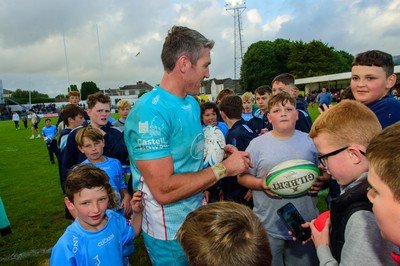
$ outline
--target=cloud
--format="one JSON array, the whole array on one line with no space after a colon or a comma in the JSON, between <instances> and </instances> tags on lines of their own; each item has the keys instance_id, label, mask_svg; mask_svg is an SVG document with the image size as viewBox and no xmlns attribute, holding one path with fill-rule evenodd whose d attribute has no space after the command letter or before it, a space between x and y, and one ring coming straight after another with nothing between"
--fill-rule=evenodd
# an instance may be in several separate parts
<instances>
[{"instance_id":1,"label":"cloud","mask_svg":"<svg viewBox=\"0 0 400 266\"><path fill-rule=\"evenodd\" d=\"M83 81L94 81L102 88L115 88L142 80L154 85L160 81L163 71L160 57L163 41L171 26L177 24L194 28L216 42L212 52L212 63L210 67L211 78L222 78L233 77L234 53L234 39L233 16L224 9L224 0L156 0L136 1L123 0L117 1L99 0L71 1L53 0L19 1L0 0L0 77L6 89L35 89L53 96L65 92L70 83L80 86ZM265 1L247 1L247 6L242 15L242 39L244 51L254 42L279 38L308 41L315 39L320 40L339 50L344 50L354 54L369 49L380 49L393 54L399 54L398 47L400 32L400 0L387 1L359 0L355 1L335 0L287 0L283 1L267 0Z\"/></svg>"}]
</instances>

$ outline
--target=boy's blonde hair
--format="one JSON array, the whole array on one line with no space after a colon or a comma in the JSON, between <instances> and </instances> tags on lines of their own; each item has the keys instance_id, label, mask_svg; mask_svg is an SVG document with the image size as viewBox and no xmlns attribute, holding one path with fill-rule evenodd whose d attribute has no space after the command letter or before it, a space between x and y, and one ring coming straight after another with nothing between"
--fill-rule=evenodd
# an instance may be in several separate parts
<instances>
[{"instance_id":1,"label":"boy's blonde hair","mask_svg":"<svg viewBox=\"0 0 400 266\"><path fill-rule=\"evenodd\" d=\"M89 126L78 129L75 139L76 142L79 147L83 147L84 143L84 139L85 137L91 140L92 141L104 141L104 137L99 129L93 127L89 125Z\"/></svg>"},{"instance_id":2,"label":"boy's blonde hair","mask_svg":"<svg viewBox=\"0 0 400 266\"><path fill-rule=\"evenodd\" d=\"M241 204L229 201L222 201L202 206L188 215L177 233L177 235L182 247L186 254L190 265L194 266L199 265L229 265L233 266L252 265L270 265L272 257L267 234L262 224L259 219L251 209Z\"/></svg>"},{"instance_id":3,"label":"boy's blonde hair","mask_svg":"<svg viewBox=\"0 0 400 266\"><path fill-rule=\"evenodd\" d=\"M132 105L130 101L128 100L124 99L119 101L118 101L117 105L117 109L123 109L127 108L131 109L132 107Z\"/></svg>"},{"instance_id":4,"label":"boy's blonde hair","mask_svg":"<svg viewBox=\"0 0 400 266\"><path fill-rule=\"evenodd\" d=\"M377 135L382 129L380 124L375 114L367 107L361 103L353 100L343 100L338 104L330 108L319 116L313 124L309 134L310 138L316 138L320 133L324 133L328 134L329 144L342 147L356 144L360 144L367 147L373 137Z\"/></svg>"},{"instance_id":5,"label":"boy's blonde hair","mask_svg":"<svg viewBox=\"0 0 400 266\"><path fill-rule=\"evenodd\" d=\"M246 92L241 96L242 102L253 101L254 101L254 98L252 93L250 92Z\"/></svg>"},{"instance_id":6,"label":"boy's blonde hair","mask_svg":"<svg viewBox=\"0 0 400 266\"><path fill-rule=\"evenodd\" d=\"M296 107L296 101L289 93L285 92L281 92L281 93L275 95L271 97L268 103L268 110L271 110L272 107L280 103L280 104L285 105L288 103L289 103L295 107Z\"/></svg>"},{"instance_id":7,"label":"boy's blonde hair","mask_svg":"<svg viewBox=\"0 0 400 266\"><path fill-rule=\"evenodd\" d=\"M81 164L72 168L68 173L65 184L65 195L69 200L72 204L74 199L74 195L79 192L86 188L90 189L98 187L102 187L106 190L109 197L108 208L113 209L118 206L118 201L115 196L114 191L109 183L109 178L107 174L101 169L95 166L88 164Z\"/></svg>"},{"instance_id":8,"label":"boy's blonde hair","mask_svg":"<svg viewBox=\"0 0 400 266\"><path fill-rule=\"evenodd\" d=\"M379 134L373 138L367 149L366 155L368 160L370 164L374 169L376 174L379 176L383 183L385 183L393 193L395 199L400 203L400 143L399 139L400 133L400 122L399 122L387 127Z\"/></svg>"}]
</instances>

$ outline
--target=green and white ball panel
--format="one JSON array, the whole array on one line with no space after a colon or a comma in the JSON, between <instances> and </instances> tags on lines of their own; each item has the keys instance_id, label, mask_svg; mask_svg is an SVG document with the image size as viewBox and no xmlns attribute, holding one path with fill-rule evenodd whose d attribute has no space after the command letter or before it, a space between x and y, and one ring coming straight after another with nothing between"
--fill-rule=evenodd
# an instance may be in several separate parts
<instances>
[{"instance_id":1,"label":"green and white ball panel","mask_svg":"<svg viewBox=\"0 0 400 266\"><path fill-rule=\"evenodd\" d=\"M225 144L225 138L223 134L219 128L215 126L210 125L203 128L204 136L205 140L204 151L203 164L203 168L215 165L217 163L222 162L225 154L224 150Z\"/></svg>"},{"instance_id":2,"label":"green and white ball panel","mask_svg":"<svg viewBox=\"0 0 400 266\"><path fill-rule=\"evenodd\" d=\"M313 163L307 160L290 160L281 163L272 168L269 173L266 180L266 185L270 187L271 192L284 197L292 197L299 196L308 192L311 187L313 182L317 181L316 177L320 175L320 172L317 166Z\"/></svg>"}]
</instances>

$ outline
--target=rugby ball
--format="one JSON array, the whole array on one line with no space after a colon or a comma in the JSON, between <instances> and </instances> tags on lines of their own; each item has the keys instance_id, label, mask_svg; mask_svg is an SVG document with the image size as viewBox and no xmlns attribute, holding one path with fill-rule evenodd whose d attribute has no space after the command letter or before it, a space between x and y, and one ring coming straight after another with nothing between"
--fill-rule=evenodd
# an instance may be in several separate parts
<instances>
[{"instance_id":1,"label":"rugby ball","mask_svg":"<svg viewBox=\"0 0 400 266\"><path fill-rule=\"evenodd\" d=\"M224 148L226 144L224 136L220 129L217 126L210 125L203 128L203 130L205 141L204 149L203 164L203 168L215 165L217 163L222 162L225 154Z\"/></svg>"},{"instance_id":2,"label":"rugby ball","mask_svg":"<svg viewBox=\"0 0 400 266\"><path fill-rule=\"evenodd\" d=\"M295 197L306 193L311 187L313 182L317 181L316 177L320 175L320 172L317 166L313 163L307 160L290 160L281 163L272 168L269 173L266 179L266 185L270 187L271 192L284 197Z\"/></svg>"}]
</instances>

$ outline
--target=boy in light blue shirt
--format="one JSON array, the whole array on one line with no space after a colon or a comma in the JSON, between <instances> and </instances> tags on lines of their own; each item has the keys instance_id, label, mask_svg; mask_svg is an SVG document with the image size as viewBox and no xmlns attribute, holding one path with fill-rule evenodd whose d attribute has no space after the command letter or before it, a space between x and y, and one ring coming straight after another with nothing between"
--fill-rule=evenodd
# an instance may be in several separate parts
<instances>
[{"instance_id":1,"label":"boy in light blue shirt","mask_svg":"<svg viewBox=\"0 0 400 266\"><path fill-rule=\"evenodd\" d=\"M104 170L109 177L109 182L115 192L119 204L116 209L116 211L124 215L128 215L131 211L131 207L129 203L131 199L131 197L128 191L122 172L122 166L118 159L103 156L104 138L100 130L89 126L81 129L77 132L75 139L79 150L88 158L81 164L91 164Z\"/></svg>"},{"instance_id":2,"label":"boy in light blue shirt","mask_svg":"<svg viewBox=\"0 0 400 266\"><path fill-rule=\"evenodd\" d=\"M49 265L129 265L128 258L134 252L133 239L139 235L141 225L143 205L141 203L141 192L136 192L131 203L133 210L132 220L130 221L110 209L114 208L118 204L107 176L105 172L99 168L88 164L82 164L72 169L68 175L65 186L66 195L65 200L65 204L70 211L76 215L75 221L69 226L53 248Z\"/></svg>"},{"instance_id":3,"label":"boy in light blue shirt","mask_svg":"<svg viewBox=\"0 0 400 266\"><path fill-rule=\"evenodd\" d=\"M57 127L51 124L51 121L48 117L45 121L45 127L43 127L42 132L42 137L44 140L46 144L48 151L51 164L55 164L54 157L54 153L56 156L58 161L59 157L59 150L57 144L57 140L56 138L58 134Z\"/></svg>"}]
</instances>

